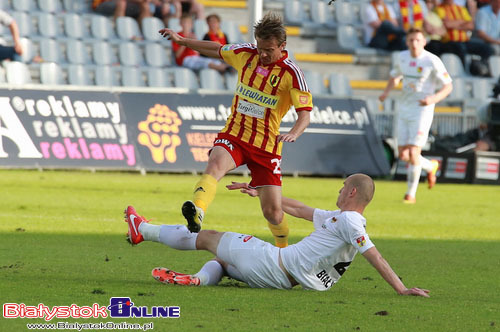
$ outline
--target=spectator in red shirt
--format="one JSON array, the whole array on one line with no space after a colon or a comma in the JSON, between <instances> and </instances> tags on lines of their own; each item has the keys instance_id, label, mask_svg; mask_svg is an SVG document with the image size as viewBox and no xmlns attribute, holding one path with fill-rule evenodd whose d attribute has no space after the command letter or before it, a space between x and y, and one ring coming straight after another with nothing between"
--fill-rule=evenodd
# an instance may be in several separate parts
<instances>
[{"instance_id":1,"label":"spectator in red shirt","mask_svg":"<svg viewBox=\"0 0 500 332\"><path fill-rule=\"evenodd\" d=\"M194 70L198 70L206 68L214 69L222 73L226 71L229 67L227 64L219 60L200 56L198 52L185 46L182 46L172 41L172 46L177 65L189 68ZM180 24L182 28L182 31L178 33L180 36L190 38L196 38L195 34L192 32L193 24L192 17L188 14L183 14L180 20Z\"/></svg>"}]
</instances>

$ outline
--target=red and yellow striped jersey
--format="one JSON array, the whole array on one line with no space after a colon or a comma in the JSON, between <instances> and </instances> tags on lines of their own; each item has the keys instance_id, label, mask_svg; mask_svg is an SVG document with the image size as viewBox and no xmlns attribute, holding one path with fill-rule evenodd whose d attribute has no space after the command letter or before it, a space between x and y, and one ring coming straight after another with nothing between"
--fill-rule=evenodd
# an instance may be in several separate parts
<instances>
[{"instance_id":1,"label":"red and yellow striped jersey","mask_svg":"<svg viewBox=\"0 0 500 332\"><path fill-rule=\"evenodd\" d=\"M221 57L238 71L238 82L232 103L230 116L221 132L230 135L259 148L274 154L281 154L282 143L277 143L276 137L278 136L281 120L293 105L296 111L312 111L312 98L301 70L292 60L288 58L288 54L285 50L283 57L275 63L265 66L260 63L256 45L252 44L228 44L221 47L220 52Z\"/></svg>"},{"instance_id":2,"label":"red and yellow striped jersey","mask_svg":"<svg viewBox=\"0 0 500 332\"><path fill-rule=\"evenodd\" d=\"M442 4L436 7L436 12L441 19L466 21L467 22L472 20L471 16L466 8L455 4L449 5ZM469 36L467 35L467 31L463 30L455 29L447 29L447 35L443 37L443 42L453 41L460 42L465 42L469 40Z\"/></svg>"}]
</instances>

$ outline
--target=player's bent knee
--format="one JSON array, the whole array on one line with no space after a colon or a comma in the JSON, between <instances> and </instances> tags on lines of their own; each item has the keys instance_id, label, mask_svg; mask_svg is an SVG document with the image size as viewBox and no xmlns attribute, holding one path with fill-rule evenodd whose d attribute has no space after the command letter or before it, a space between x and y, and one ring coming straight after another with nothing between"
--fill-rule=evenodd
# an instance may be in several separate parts
<instances>
[{"instance_id":1,"label":"player's bent knee","mask_svg":"<svg viewBox=\"0 0 500 332\"><path fill-rule=\"evenodd\" d=\"M264 217L271 223L277 225L277 224L282 223L281 222L283 218L283 213L281 209L277 209L271 208L269 209L267 209L263 210Z\"/></svg>"}]
</instances>

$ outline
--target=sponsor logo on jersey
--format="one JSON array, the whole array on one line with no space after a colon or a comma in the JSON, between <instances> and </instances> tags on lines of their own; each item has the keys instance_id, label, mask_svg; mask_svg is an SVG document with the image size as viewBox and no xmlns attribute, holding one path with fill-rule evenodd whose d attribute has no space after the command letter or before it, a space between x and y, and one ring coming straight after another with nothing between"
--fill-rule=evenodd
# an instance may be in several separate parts
<instances>
[{"instance_id":1,"label":"sponsor logo on jersey","mask_svg":"<svg viewBox=\"0 0 500 332\"><path fill-rule=\"evenodd\" d=\"M360 236L362 237L358 237L356 240L357 243L359 247L363 247L366 243L366 241L364 237L365 236Z\"/></svg>"},{"instance_id":2,"label":"sponsor logo on jersey","mask_svg":"<svg viewBox=\"0 0 500 332\"><path fill-rule=\"evenodd\" d=\"M307 105L309 102L309 97L305 95L301 95L300 97L299 95L299 103L303 105Z\"/></svg>"},{"instance_id":3,"label":"sponsor logo on jersey","mask_svg":"<svg viewBox=\"0 0 500 332\"><path fill-rule=\"evenodd\" d=\"M316 276L323 284L325 287L326 288L330 287L333 280L327 273L325 270L321 270Z\"/></svg>"},{"instance_id":4,"label":"sponsor logo on jersey","mask_svg":"<svg viewBox=\"0 0 500 332\"><path fill-rule=\"evenodd\" d=\"M274 109L276 108L279 100L277 96L270 95L256 89L248 86L240 82L236 88L236 94L242 98L247 100L258 105Z\"/></svg>"},{"instance_id":5,"label":"sponsor logo on jersey","mask_svg":"<svg viewBox=\"0 0 500 332\"><path fill-rule=\"evenodd\" d=\"M199 191L206 192L203 187L199 186L201 187L195 188L197 189L193 192L195 193Z\"/></svg>"},{"instance_id":6,"label":"sponsor logo on jersey","mask_svg":"<svg viewBox=\"0 0 500 332\"><path fill-rule=\"evenodd\" d=\"M256 73L264 76L268 76L269 74L269 70L264 68L260 66L259 65L256 69ZM275 76L274 74L273 76Z\"/></svg>"},{"instance_id":7,"label":"sponsor logo on jersey","mask_svg":"<svg viewBox=\"0 0 500 332\"><path fill-rule=\"evenodd\" d=\"M232 152L234 149L234 147L230 141L226 139L218 139L214 141L214 145L219 144L221 144L226 145Z\"/></svg>"},{"instance_id":8,"label":"sponsor logo on jersey","mask_svg":"<svg viewBox=\"0 0 500 332\"><path fill-rule=\"evenodd\" d=\"M411 61L409 65L411 66L409 67L415 67L416 66L416 62L415 61Z\"/></svg>"},{"instance_id":9,"label":"sponsor logo on jersey","mask_svg":"<svg viewBox=\"0 0 500 332\"><path fill-rule=\"evenodd\" d=\"M249 235L250 236L246 236L243 240L244 243L245 241L245 243L249 241L252 237L253 239L253 236Z\"/></svg>"}]
</instances>

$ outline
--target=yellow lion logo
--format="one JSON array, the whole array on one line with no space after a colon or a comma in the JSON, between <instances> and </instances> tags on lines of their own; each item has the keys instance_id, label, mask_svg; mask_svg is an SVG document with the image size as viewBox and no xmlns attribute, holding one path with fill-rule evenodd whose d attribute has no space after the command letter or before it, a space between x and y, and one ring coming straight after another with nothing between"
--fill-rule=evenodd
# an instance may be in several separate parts
<instances>
[{"instance_id":1,"label":"yellow lion logo","mask_svg":"<svg viewBox=\"0 0 500 332\"><path fill-rule=\"evenodd\" d=\"M181 139L178 135L179 131L179 127L182 123L176 112L172 111L168 106L157 104L150 109L146 120L138 123L138 128L141 132L138 137L138 142L143 145L149 148L151 152L153 161L158 164L163 163L166 159L169 163L173 163L177 160L176 147L181 144Z\"/></svg>"}]
</instances>

